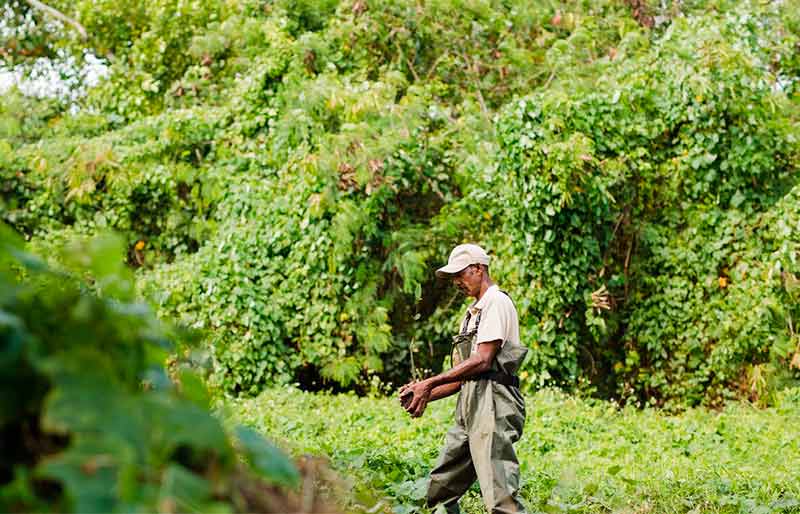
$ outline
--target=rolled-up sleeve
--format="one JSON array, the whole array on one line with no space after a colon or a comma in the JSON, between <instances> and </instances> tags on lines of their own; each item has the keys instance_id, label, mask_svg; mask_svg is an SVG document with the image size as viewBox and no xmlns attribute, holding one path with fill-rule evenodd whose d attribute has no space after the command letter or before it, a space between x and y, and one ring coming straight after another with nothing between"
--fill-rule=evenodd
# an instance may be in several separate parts
<instances>
[{"instance_id":1,"label":"rolled-up sleeve","mask_svg":"<svg viewBox=\"0 0 800 514\"><path fill-rule=\"evenodd\" d=\"M481 319L477 334L476 344L500 340L502 345L508 337L509 327L511 320L511 312L501 297L487 305L481 315Z\"/></svg>"}]
</instances>

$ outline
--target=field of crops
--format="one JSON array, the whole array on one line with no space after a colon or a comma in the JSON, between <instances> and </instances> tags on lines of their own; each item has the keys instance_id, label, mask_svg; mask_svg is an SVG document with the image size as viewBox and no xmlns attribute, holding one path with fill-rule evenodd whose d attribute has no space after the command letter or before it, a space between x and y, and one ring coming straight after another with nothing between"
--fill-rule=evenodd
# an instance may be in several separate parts
<instances>
[{"instance_id":1,"label":"field of crops","mask_svg":"<svg viewBox=\"0 0 800 514\"><path fill-rule=\"evenodd\" d=\"M612 403L584 400L546 389L529 398L526 431L517 448L522 468L523 494L531 512L619 513L739 513L800 512L800 389L784 391L773 408L759 410L745 403L730 404L718 412L698 408L673 417L653 410L620 409ZM307 393L292 388L267 390L255 399L230 400L222 409L225 415L265 433L295 454L325 455L355 493L347 511L421 513L426 474L434 461L452 418L454 398L432 404L421 419L411 420L393 399ZM461 502L463 512L474 514L485 512L476 485Z\"/></svg>"}]
</instances>

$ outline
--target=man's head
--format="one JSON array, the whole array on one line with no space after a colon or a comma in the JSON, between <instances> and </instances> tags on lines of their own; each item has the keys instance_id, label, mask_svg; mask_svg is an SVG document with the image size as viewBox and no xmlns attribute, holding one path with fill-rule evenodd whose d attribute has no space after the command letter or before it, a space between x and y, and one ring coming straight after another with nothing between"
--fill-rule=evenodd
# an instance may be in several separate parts
<instances>
[{"instance_id":1,"label":"man's head","mask_svg":"<svg viewBox=\"0 0 800 514\"><path fill-rule=\"evenodd\" d=\"M472 244L462 244L454 248L449 257L447 265L437 270L436 275L442 278L450 278L457 287L467 295L477 297L485 281L490 282L488 271L490 259L487 253L479 246Z\"/></svg>"},{"instance_id":2,"label":"man's head","mask_svg":"<svg viewBox=\"0 0 800 514\"><path fill-rule=\"evenodd\" d=\"M452 276L452 283L467 296L479 297L484 281L489 281L488 266L480 264L471 264L466 268Z\"/></svg>"}]
</instances>

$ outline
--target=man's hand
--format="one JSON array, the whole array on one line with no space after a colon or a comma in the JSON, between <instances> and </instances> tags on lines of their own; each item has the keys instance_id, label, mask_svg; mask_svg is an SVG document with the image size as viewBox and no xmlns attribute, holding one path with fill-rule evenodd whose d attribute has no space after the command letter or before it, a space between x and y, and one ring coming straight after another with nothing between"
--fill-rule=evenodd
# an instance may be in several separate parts
<instances>
[{"instance_id":1,"label":"man's hand","mask_svg":"<svg viewBox=\"0 0 800 514\"><path fill-rule=\"evenodd\" d=\"M495 340L479 343L476 351L467 359L448 371L419 382L412 382L401 387L399 393L401 405L414 417L418 417L423 414L428 402L446 397L459 391L462 382L470 377L489 370L502 341Z\"/></svg>"},{"instance_id":2,"label":"man's hand","mask_svg":"<svg viewBox=\"0 0 800 514\"><path fill-rule=\"evenodd\" d=\"M428 381L415 382L404 385L399 391L401 404L412 417L420 417L424 412L431 396L432 388Z\"/></svg>"},{"instance_id":3,"label":"man's hand","mask_svg":"<svg viewBox=\"0 0 800 514\"><path fill-rule=\"evenodd\" d=\"M399 390L398 394L401 405L404 409L407 409L413 397L412 391L410 390L410 386L417 382L417 379L411 382L402 386Z\"/></svg>"}]
</instances>

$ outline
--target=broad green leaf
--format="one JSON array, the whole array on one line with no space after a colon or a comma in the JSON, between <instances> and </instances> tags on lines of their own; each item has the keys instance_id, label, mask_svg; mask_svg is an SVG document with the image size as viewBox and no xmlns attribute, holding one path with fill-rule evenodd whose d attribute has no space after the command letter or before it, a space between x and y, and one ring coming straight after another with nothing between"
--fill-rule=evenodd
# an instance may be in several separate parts
<instances>
[{"instance_id":1,"label":"broad green leaf","mask_svg":"<svg viewBox=\"0 0 800 514\"><path fill-rule=\"evenodd\" d=\"M55 479L63 485L66 495L72 503L72 508L75 512L98 513L105 513L114 511L119 499L116 493L120 461L128 453L122 448L88 439L80 438L73 443L70 448L60 454L46 459L37 466L36 475Z\"/></svg>"},{"instance_id":2,"label":"broad green leaf","mask_svg":"<svg viewBox=\"0 0 800 514\"><path fill-rule=\"evenodd\" d=\"M239 448L254 471L258 472L262 477L274 484L293 487L298 484L300 476L294 464L286 457L284 453L268 442L261 435L250 428L238 425L234 431Z\"/></svg>"},{"instance_id":3,"label":"broad green leaf","mask_svg":"<svg viewBox=\"0 0 800 514\"><path fill-rule=\"evenodd\" d=\"M158 504L160 509L168 511L193 512L205 512L207 508L206 503L211 496L212 488L208 481L196 475L182 466L175 464L170 464L163 473L161 480L161 489L159 495Z\"/></svg>"}]
</instances>

